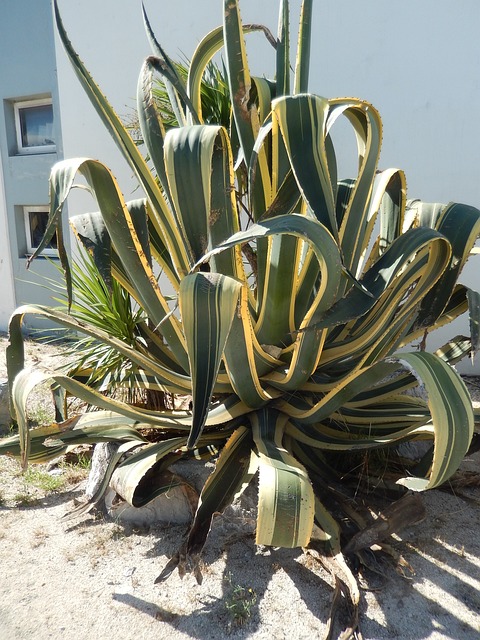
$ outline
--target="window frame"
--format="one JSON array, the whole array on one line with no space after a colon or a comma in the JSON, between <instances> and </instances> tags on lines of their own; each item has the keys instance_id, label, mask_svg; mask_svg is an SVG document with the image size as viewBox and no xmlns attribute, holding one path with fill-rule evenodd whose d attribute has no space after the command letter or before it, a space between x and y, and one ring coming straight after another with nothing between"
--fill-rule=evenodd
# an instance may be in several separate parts
<instances>
[{"instance_id":1,"label":"window frame","mask_svg":"<svg viewBox=\"0 0 480 640\"><path fill-rule=\"evenodd\" d=\"M23 205L23 213L26 239L27 255L31 255L35 252L39 245L33 247L32 240L32 232L29 213L44 213L48 216L50 209L49 205ZM41 255L51 257L58 257L58 249L54 247L45 247L42 251Z\"/></svg>"},{"instance_id":2,"label":"window frame","mask_svg":"<svg viewBox=\"0 0 480 640\"><path fill-rule=\"evenodd\" d=\"M53 103L52 99L47 97L48 98L41 98L22 100L14 102L14 113L17 148L17 153L23 155L45 153L51 153L56 151L56 143L49 145L23 146L20 111L26 109L41 106L52 106L52 118L53 116Z\"/></svg>"}]
</instances>

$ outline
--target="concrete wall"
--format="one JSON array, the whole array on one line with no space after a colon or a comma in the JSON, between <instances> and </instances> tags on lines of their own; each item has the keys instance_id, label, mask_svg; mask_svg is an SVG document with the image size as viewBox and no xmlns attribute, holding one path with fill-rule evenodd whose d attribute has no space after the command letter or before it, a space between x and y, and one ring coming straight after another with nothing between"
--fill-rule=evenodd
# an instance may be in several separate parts
<instances>
[{"instance_id":1,"label":"concrete wall","mask_svg":"<svg viewBox=\"0 0 480 640\"><path fill-rule=\"evenodd\" d=\"M354 95L370 101L379 109L385 125L381 166L399 166L407 172L410 196L435 201L465 201L480 207L480 181L478 175L480 164L480 121L475 116L480 106L480 52L477 36L480 26L480 3L476 0L459 0L454 4L446 0L408 0L396 5L380 0L345 0L341 3L314 2L314 31L312 49L311 90L327 97ZM126 115L135 105L136 81L143 58L150 53L141 18L140 1L118 0L58 0L66 27L83 60L117 110ZM177 0L174 5L145 0L145 5L158 38L171 57L191 56L198 41L208 30L221 23L223 0L205 0L195 3L190 0ZM59 75L64 92L61 99L71 106L63 112L65 149L78 149L79 155L98 153L97 135L89 135L91 124L84 125L92 110L79 89L63 56L59 51ZM244 22L262 22L276 32L278 0L240 0ZM261 36L248 37L251 65L258 74L273 68L269 46L260 47ZM297 18L300 0L292 0L292 41L296 40Z\"/></svg>"},{"instance_id":2,"label":"concrete wall","mask_svg":"<svg viewBox=\"0 0 480 640\"><path fill-rule=\"evenodd\" d=\"M0 329L6 330L9 315L16 306L25 303L52 303L51 297L44 287L46 283L45 278L57 276L56 269L46 260L40 257L29 272L26 271L26 234L23 215L23 205L49 205L48 178L52 166L62 155L60 116L58 108L58 98L53 27L51 13L51 0L2 0L0 7L0 46L2 61L0 68L0 100L2 114L0 118L0 149L2 158L5 216L1 216L1 224L6 225L5 234L2 239L2 261L11 258L11 273L0 281ZM56 152L21 155L17 154L14 112L14 101L38 97L51 97L53 102ZM44 325L29 317L25 320L27 328Z\"/></svg>"},{"instance_id":3,"label":"concrete wall","mask_svg":"<svg viewBox=\"0 0 480 640\"><path fill-rule=\"evenodd\" d=\"M476 116L480 111L480 50L477 36L480 29L480 3L476 0L459 0L455 3L445 0L408 0L394 4L380 0L315 3L310 87L313 92L330 97L354 95L372 102L380 111L384 125L384 138L380 167L397 166L406 172L410 197L443 202L454 200L480 207L480 120ZM137 77L143 58L151 52L143 30L140 3L125 0L59 0L64 22L74 44L97 81L119 113L128 114L134 106ZM119 178L127 197L131 196L134 185L130 172L99 124L93 110L83 95L64 57L57 51L66 155L101 156ZM191 56L198 41L208 30L221 24L223 0L205 0L195 3L190 0L177 0L174 5L145 0L146 8L157 37L171 57ZM243 0L241 4L243 21L264 23L276 32L278 0ZM249 61L255 73L271 73L273 63L269 48L258 35L248 37ZM467 320L460 320L429 340L429 348L435 348L457 333L468 333ZM352 137L345 134L339 125L338 138L346 144L342 160L347 176L352 166L355 153ZM478 287L478 258L464 271L464 280L473 287ZM296 38L300 0L292 0L292 43ZM465 373L480 372L478 365L473 370L468 363L461 368Z\"/></svg>"}]
</instances>

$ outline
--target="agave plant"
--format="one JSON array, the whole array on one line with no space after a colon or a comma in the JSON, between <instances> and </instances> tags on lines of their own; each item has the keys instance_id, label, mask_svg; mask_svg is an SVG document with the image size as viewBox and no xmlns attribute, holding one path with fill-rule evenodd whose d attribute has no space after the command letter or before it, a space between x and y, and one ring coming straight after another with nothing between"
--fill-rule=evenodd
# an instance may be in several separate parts
<instances>
[{"instance_id":1,"label":"agave plant","mask_svg":"<svg viewBox=\"0 0 480 640\"><path fill-rule=\"evenodd\" d=\"M98 203L99 213L72 217L71 224L97 265L107 287L120 282L144 314L135 327L142 339L128 344L87 319L41 306L21 306L11 318L8 358L13 404L20 436L2 449L20 453L24 466L29 458L42 459L70 443L112 440L123 444L108 471L127 478L124 498L136 505L162 490L160 481L146 498L144 486L136 492L146 474L159 476L174 461L197 452L219 451L214 470L204 485L188 538L159 577L164 580L175 568L192 568L199 576L198 561L215 513L221 511L258 476L257 544L290 547L308 547L313 531L340 563L346 543L344 519L336 519L340 478L352 465L352 454L392 446L408 440L430 440L432 447L418 466L392 476L397 485L416 491L437 487L451 476L468 450L474 427L474 414L467 387L451 365L478 348L478 294L456 282L480 231L480 211L464 204L438 205L406 200L406 178L400 169L378 170L383 125L375 107L361 99L329 99L308 93L312 0L303 0L296 60L291 74L288 0L281 1L278 37L273 39L276 73L274 81L249 75L245 36L259 30L273 40L264 26L242 25L237 0L224 0L224 24L204 37L192 57L186 85L146 22L154 53L142 66L138 86L138 112L142 135L153 172L73 49L55 5L57 28L77 76L136 176L147 197L128 204L108 168L95 159L64 160L54 167L50 178L51 204L48 228L38 253L56 230L69 296L73 295L70 265L62 244L62 209L78 173L84 176ZM21 327L24 314L39 314L107 345L133 366L136 386L192 396L192 411L148 411L102 396L92 386L60 373L23 370ZM45 378L100 409L30 433L25 408L30 388ZM223 46L232 111L230 127L204 122L200 87L206 67ZM339 179L331 129L341 117L353 128L357 141L358 173L349 179ZM435 353L405 346L424 341L427 333L471 309L472 337L457 337ZM151 91L158 73L166 84L179 125L166 131ZM419 384L426 390L424 398L407 392ZM157 433L154 443L146 441L145 430Z\"/></svg>"}]
</instances>

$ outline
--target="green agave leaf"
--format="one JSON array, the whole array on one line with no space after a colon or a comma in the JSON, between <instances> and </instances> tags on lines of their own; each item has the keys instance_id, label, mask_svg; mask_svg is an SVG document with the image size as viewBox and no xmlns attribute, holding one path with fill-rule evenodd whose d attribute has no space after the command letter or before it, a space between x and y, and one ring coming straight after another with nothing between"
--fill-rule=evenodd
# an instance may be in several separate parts
<instances>
[{"instance_id":1,"label":"green agave leaf","mask_svg":"<svg viewBox=\"0 0 480 640\"><path fill-rule=\"evenodd\" d=\"M303 0L301 8L299 33L297 53L295 69L294 94L306 93L308 90L308 85L310 62L311 36L312 18L313 0Z\"/></svg>"},{"instance_id":2,"label":"green agave leaf","mask_svg":"<svg viewBox=\"0 0 480 640\"><path fill-rule=\"evenodd\" d=\"M447 241L435 240L420 249L415 258L395 280L386 295L381 297L379 306L367 319L366 323L358 322L355 327L355 331L358 337L366 326L375 327L370 336L375 336L375 343L371 344L364 358L363 363L368 364L390 355L402 341L405 334L411 326L418 312L418 306L427 293L437 286L441 275L447 267L451 252ZM393 314L388 313L389 307L393 307L397 312Z\"/></svg>"},{"instance_id":3,"label":"green agave leaf","mask_svg":"<svg viewBox=\"0 0 480 640\"><path fill-rule=\"evenodd\" d=\"M340 407L342 402L351 403L358 407L384 402L397 397L412 388L418 386L418 381L411 372L403 372L398 363L386 360L350 374L328 388L323 385L306 385L306 390L313 392L323 392L326 396L318 404L307 407L298 406L291 415L295 417L300 411L313 413L316 408L329 407L327 411L322 410L318 415L324 418L328 415L329 411L336 412ZM463 336L457 336L438 349L434 354L451 366L464 358L471 350L471 344L470 339ZM331 400L336 397L337 401L334 405L330 405ZM381 371L384 366L384 380L380 382L382 375ZM363 386L364 390L358 392L358 388ZM399 374L395 374L399 369Z\"/></svg>"},{"instance_id":4,"label":"green agave leaf","mask_svg":"<svg viewBox=\"0 0 480 640\"><path fill-rule=\"evenodd\" d=\"M57 442L62 442L71 446L75 446L81 444L95 444L101 442L119 442L127 440L133 440L137 442L145 442L145 438L138 432L136 428L121 424L121 419L117 419L117 425L112 426L107 429L102 429L97 426L81 428L77 428L73 431L63 432L56 436L51 436L45 441L46 446L57 446Z\"/></svg>"},{"instance_id":5,"label":"green agave leaf","mask_svg":"<svg viewBox=\"0 0 480 640\"><path fill-rule=\"evenodd\" d=\"M250 104L251 78L246 55L242 23L237 0L224 0L224 21L223 30L226 61L234 119L245 159L248 167L255 142L255 137L258 132L259 126L258 118L255 107Z\"/></svg>"},{"instance_id":6,"label":"green agave leaf","mask_svg":"<svg viewBox=\"0 0 480 640\"><path fill-rule=\"evenodd\" d=\"M21 456L21 464L23 469L27 469L30 450L30 430L28 426L28 422L26 410L28 397L32 390L39 384L48 380L48 376L38 370L26 370L16 376L11 387L11 400L15 410L13 415L15 416L17 422L19 434L18 433Z\"/></svg>"},{"instance_id":7,"label":"green agave leaf","mask_svg":"<svg viewBox=\"0 0 480 640\"><path fill-rule=\"evenodd\" d=\"M224 357L229 379L236 393L247 406L253 409L259 408L277 396L279 392L262 384L260 377L282 363L270 356L263 350L259 344L252 325L247 291L246 287L242 287L238 312L233 316L232 327L225 346Z\"/></svg>"},{"instance_id":8,"label":"green agave leaf","mask_svg":"<svg viewBox=\"0 0 480 640\"><path fill-rule=\"evenodd\" d=\"M183 104L189 109L189 118L196 124L200 123L197 113L190 100L183 82L176 70L175 66L157 40L152 29L145 10L145 8L142 4L144 22L151 46L153 51L157 57L155 61L157 69L162 76L173 108L177 115L177 120L180 126L186 124Z\"/></svg>"},{"instance_id":9,"label":"green agave leaf","mask_svg":"<svg viewBox=\"0 0 480 640\"><path fill-rule=\"evenodd\" d=\"M333 191L327 152L325 142L327 122L329 111L329 103L326 99L308 94L283 97L274 100L272 104L272 117L278 126L287 150L291 166L302 194L317 218L330 232L334 238L338 239L335 210L335 197Z\"/></svg>"},{"instance_id":10,"label":"green agave leaf","mask_svg":"<svg viewBox=\"0 0 480 640\"><path fill-rule=\"evenodd\" d=\"M45 317L59 325L93 337L106 344L111 346L143 370L155 376L158 383L162 385L165 390L175 393L191 393L191 378L183 374L179 374L174 370L162 365L161 361L153 359L104 331L77 320L72 316L55 309L38 305L25 305L16 309L10 320L9 329L9 344L7 348L7 368L9 380L12 381L23 368L24 364L24 354L22 330L22 323L25 315L32 314Z\"/></svg>"},{"instance_id":11,"label":"green agave leaf","mask_svg":"<svg viewBox=\"0 0 480 640\"><path fill-rule=\"evenodd\" d=\"M419 327L413 322L406 332L399 344L398 348L405 346L416 341L422 341L425 337L426 331L430 332L448 324L464 313L468 311L468 289L463 285L457 284L445 308L440 316L432 325L427 328L423 327Z\"/></svg>"},{"instance_id":12,"label":"green agave leaf","mask_svg":"<svg viewBox=\"0 0 480 640\"><path fill-rule=\"evenodd\" d=\"M429 294L424 297L416 322L416 327L427 327L433 324L445 308L454 290L459 275L465 264L476 241L480 234L480 212L477 208L462 204L452 203L443 210L436 220L435 228L448 239L452 247L452 254L450 266L444 273L437 286Z\"/></svg>"},{"instance_id":13,"label":"green agave leaf","mask_svg":"<svg viewBox=\"0 0 480 640\"><path fill-rule=\"evenodd\" d=\"M242 494L257 471L257 459L252 450L252 440L250 430L241 425L232 435L222 450L212 473L207 480L201 493L197 512L188 537L187 546L188 553L193 556L198 555L201 551L211 526L212 517L216 513L221 513L238 497Z\"/></svg>"},{"instance_id":14,"label":"green agave leaf","mask_svg":"<svg viewBox=\"0 0 480 640\"><path fill-rule=\"evenodd\" d=\"M409 428L414 425L422 426L431 417L426 402L419 398L411 398L400 396L384 400L380 405L373 403L367 406L358 407L353 403L346 404L337 412L332 414L329 418L341 424L352 433L373 435L379 433L396 434L400 428Z\"/></svg>"},{"instance_id":15,"label":"green agave leaf","mask_svg":"<svg viewBox=\"0 0 480 640\"><path fill-rule=\"evenodd\" d=\"M397 354L398 360L410 368L413 374L421 380L428 395L428 401L435 438L433 460L429 474L427 478L403 478L397 482L415 491L432 488L438 486L447 480L457 469L468 450L473 435L474 423L474 418L471 400L466 387L459 375L453 369L437 356L424 352Z\"/></svg>"},{"instance_id":16,"label":"green agave leaf","mask_svg":"<svg viewBox=\"0 0 480 640\"><path fill-rule=\"evenodd\" d=\"M403 171L393 169L389 171L382 171L379 176L380 180L385 186L380 188L380 192L384 193L381 201L380 210L380 251L382 252L403 232L406 201L406 178ZM377 192L374 185L374 193Z\"/></svg>"},{"instance_id":17,"label":"green agave leaf","mask_svg":"<svg viewBox=\"0 0 480 640\"><path fill-rule=\"evenodd\" d=\"M57 424L55 424L50 426L36 428L31 431L29 435L29 445L28 462L35 463L45 463L59 456L67 450L67 445L61 444L57 446L45 446L44 442L46 438L53 437L60 432ZM9 437L0 439L0 455L7 455L15 458L22 459L22 448L19 434Z\"/></svg>"},{"instance_id":18,"label":"green agave leaf","mask_svg":"<svg viewBox=\"0 0 480 640\"><path fill-rule=\"evenodd\" d=\"M315 507L314 493L305 469L282 445L283 434L288 417L273 409L263 409L251 415L253 436L259 457L259 499L256 540L257 544L285 547L289 548L307 545L311 537Z\"/></svg>"},{"instance_id":19,"label":"green agave leaf","mask_svg":"<svg viewBox=\"0 0 480 640\"><path fill-rule=\"evenodd\" d=\"M125 287L135 296L135 291L130 284L128 275L116 253L113 249L107 226L101 212L95 212L76 215L70 218L70 224L76 236L86 250L92 255L95 264L109 290L111 291L112 271L117 279L129 284ZM150 265L152 264L149 239L148 220L148 206L145 199L139 199L125 203L129 213L143 251ZM172 261L157 260L170 278L173 271ZM166 258L166 249L163 244L162 257Z\"/></svg>"},{"instance_id":20,"label":"green agave leaf","mask_svg":"<svg viewBox=\"0 0 480 640\"><path fill-rule=\"evenodd\" d=\"M222 48L224 43L223 36L223 27L218 27L207 34L200 42L194 52L190 64L187 83L189 96L199 117L199 121L203 124L201 97L201 84L204 73L207 66L217 52Z\"/></svg>"},{"instance_id":21,"label":"green agave leaf","mask_svg":"<svg viewBox=\"0 0 480 640\"><path fill-rule=\"evenodd\" d=\"M290 94L290 44L289 21L289 5L288 0L281 0L280 5L276 57L276 97Z\"/></svg>"},{"instance_id":22,"label":"green agave leaf","mask_svg":"<svg viewBox=\"0 0 480 640\"><path fill-rule=\"evenodd\" d=\"M186 434L190 431L191 417L190 412L174 411L152 411L133 407L133 406L107 397L87 386L67 376L54 372L31 371L25 368L16 377L13 385L12 398L17 417L22 455L22 464L26 464L29 453L29 445L30 434L26 414L26 404L29 394L35 385L50 380L66 389L69 393L91 405L114 413L118 416L122 416L120 424L125 423L125 418L151 428L160 427L164 429L170 428L177 432ZM142 439L136 432L136 428L132 431L126 426L126 437L135 437ZM95 434L95 428L91 432Z\"/></svg>"},{"instance_id":23,"label":"green agave leaf","mask_svg":"<svg viewBox=\"0 0 480 640\"><path fill-rule=\"evenodd\" d=\"M144 62L139 76L137 90L137 108L139 123L143 140L159 180L164 191L165 195L169 202L171 201L165 167L164 154L164 141L166 133L164 125L161 118L158 113L155 103L153 91L155 68L150 58Z\"/></svg>"},{"instance_id":24,"label":"green agave leaf","mask_svg":"<svg viewBox=\"0 0 480 640\"><path fill-rule=\"evenodd\" d=\"M341 383L336 386L319 401L308 407L296 407L295 398L278 400L276 404L277 408L291 417L305 424L313 424L324 421L333 413L337 411L346 403L359 395L363 391L372 387L386 377L395 373L402 366L396 363L379 362L363 370L357 370L344 378Z\"/></svg>"},{"instance_id":25,"label":"green agave leaf","mask_svg":"<svg viewBox=\"0 0 480 640\"><path fill-rule=\"evenodd\" d=\"M236 310L241 283L223 275L198 272L185 277L181 282L179 300L184 329L188 350L192 383L193 405L192 427L188 440L188 447L193 448L198 440L208 415L209 405L212 395L224 348Z\"/></svg>"},{"instance_id":26,"label":"green agave leaf","mask_svg":"<svg viewBox=\"0 0 480 640\"><path fill-rule=\"evenodd\" d=\"M467 294L470 319L471 348L472 360L476 352L480 351L480 293L469 288Z\"/></svg>"},{"instance_id":27,"label":"green agave leaf","mask_svg":"<svg viewBox=\"0 0 480 640\"><path fill-rule=\"evenodd\" d=\"M252 98L252 84L245 47L244 32L237 0L224 0L224 24L223 29L226 63L234 120L246 166L250 166L256 138L260 128L260 123L258 109ZM258 219L268 208L271 198L271 182L266 153L262 150L258 157L257 162L256 180L250 187L250 206L254 219Z\"/></svg>"},{"instance_id":28,"label":"green agave leaf","mask_svg":"<svg viewBox=\"0 0 480 640\"><path fill-rule=\"evenodd\" d=\"M321 423L310 425L296 421L288 423L286 427L286 434L299 442L319 450L323 450L351 452L384 447L410 440L424 439L433 440L433 427L426 425L419 426L415 423L411 426L391 430L391 432L385 434L382 429L377 431L365 429L361 435L352 429L352 432L344 430L344 422L341 416L338 417L342 419L333 426Z\"/></svg>"},{"instance_id":29,"label":"green agave leaf","mask_svg":"<svg viewBox=\"0 0 480 640\"><path fill-rule=\"evenodd\" d=\"M196 261L200 260L207 250L211 249L239 230L238 212L235 197L232 152L226 131L219 126L203 125L173 129L168 132L165 142L165 160L171 194L180 223L189 242ZM232 250L214 258L211 265L212 270L234 277L245 279L237 251Z\"/></svg>"},{"instance_id":30,"label":"green agave leaf","mask_svg":"<svg viewBox=\"0 0 480 640\"><path fill-rule=\"evenodd\" d=\"M159 288L156 277L145 254L134 225L116 181L108 168L98 161L83 158L59 162L52 169L50 180L53 197L51 201L51 211L56 211L63 206L72 187L77 173L82 173L95 195L114 247L136 291L136 297L156 327L161 326L161 331L179 362L187 367L187 360L183 335L176 319L171 314L167 303Z\"/></svg>"},{"instance_id":31,"label":"green agave leaf","mask_svg":"<svg viewBox=\"0 0 480 640\"><path fill-rule=\"evenodd\" d=\"M215 55L224 45L224 38L223 27L218 27L207 34L199 43L191 59L188 77L188 94L198 115L200 122L203 122L202 116L201 93L201 86L202 78L207 67ZM271 40L271 34L264 26L256 24L249 24L247 25L242 25L243 33L246 34L261 31L266 35L267 39Z\"/></svg>"},{"instance_id":32,"label":"green agave leaf","mask_svg":"<svg viewBox=\"0 0 480 640\"><path fill-rule=\"evenodd\" d=\"M101 119L104 124L137 177L151 203L156 223L162 230L162 235L169 248L178 273L183 274L188 272L191 260L187 253L188 247L179 234L174 218L156 181L139 150L113 109L86 69L72 45L68 37L62 22L58 8L57 0L55 0L54 5L55 18L59 35L75 72L81 84Z\"/></svg>"},{"instance_id":33,"label":"green agave leaf","mask_svg":"<svg viewBox=\"0 0 480 640\"><path fill-rule=\"evenodd\" d=\"M85 515L101 502L108 488L113 473L119 462L126 453L139 446L138 442L127 441L120 444L117 450L113 453L109 459L107 467L99 485L97 489L90 499L85 502L80 504L74 509L63 516L61 520L66 521Z\"/></svg>"},{"instance_id":34,"label":"green agave leaf","mask_svg":"<svg viewBox=\"0 0 480 640\"><path fill-rule=\"evenodd\" d=\"M315 495L315 523L318 529L314 528L312 537L325 543L328 551L335 555L340 552L340 527L328 510L322 503L319 498Z\"/></svg>"},{"instance_id":35,"label":"green agave leaf","mask_svg":"<svg viewBox=\"0 0 480 640\"><path fill-rule=\"evenodd\" d=\"M110 291L112 287L112 253L111 240L102 216L100 212L90 213L77 215L70 218L70 224L76 236L83 246L92 256L96 266L105 283Z\"/></svg>"},{"instance_id":36,"label":"green agave leaf","mask_svg":"<svg viewBox=\"0 0 480 640\"><path fill-rule=\"evenodd\" d=\"M406 217L403 230L405 230L419 226L426 226L432 228L437 228L438 220L445 208L445 204L437 203L428 203L417 200L407 200L407 206Z\"/></svg>"},{"instance_id":37,"label":"green agave leaf","mask_svg":"<svg viewBox=\"0 0 480 640\"><path fill-rule=\"evenodd\" d=\"M434 230L423 228L408 231L395 240L379 259L374 263L361 280L363 288L352 287L349 292L325 313L321 321L315 325L319 328L344 324L357 318L366 317L366 321L370 321L370 316L365 315L378 304L378 300L382 295L386 296L391 293L391 285L399 275L403 276L402 287L396 287L404 293L405 268L409 265L411 270L415 269L419 278L423 272L430 282L438 278L447 265L449 257L449 248L448 243L443 236ZM424 259L425 254L430 255L432 260L427 271ZM396 312L396 307L391 311Z\"/></svg>"},{"instance_id":38,"label":"green agave leaf","mask_svg":"<svg viewBox=\"0 0 480 640\"><path fill-rule=\"evenodd\" d=\"M433 353L439 357L450 365L454 365L464 358L467 354L472 352L472 342L471 338L460 335L458 335Z\"/></svg>"},{"instance_id":39,"label":"green agave leaf","mask_svg":"<svg viewBox=\"0 0 480 640\"><path fill-rule=\"evenodd\" d=\"M258 108L259 120L263 127L268 120L271 109L271 104L272 100L275 96L275 84L274 82L263 77L253 76L251 77L256 102L258 102ZM251 162L249 170L251 170L252 162ZM254 145L257 146L257 141Z\"/></svg>"},{"instance_id":40,"label":"green agave leaf","mask_svg":"<svg viewBox=\"0 0 480 640\"><path fill-rule=\"evenodd\" d=\"M300 257L301 242L294 237L284 235L271 238L268 246L265 279L257 323L255 330L258 341L262 344L285 344L290 342L290 334L295 331L295 310L297 277Z\"/></svg>"},{"instance_id":41,"label":"green agave leaf","mask_svg":"<svg viewBox=\"0 0 480 640\"><path fill-rule=\"evenodd\" d=\"M181 577L186 570L194 571L199 583L202 579L198 565L201 552L204 546L210 530L213 517L215 513L221 513L228 506L242 493L253 477L257 469L257 461L252 449L251 431L246 426L240 426L232 435L221 452L217 461L213 472L207 480L201 493L197 510L186 543L180 548L154 582L159 583L167 579L178 566Z\"/></svg>"},{"instance_id":42,"label":"green agave leaf","mask_svg":"<svg viewBox=\"0 0 480 640\"><path fill-rule=\"evenodd\" d=\"M354 272L366 249L370 238L369 234L373 227L373 220L369 220L371 196L380 152L382 136L382 124L379 114L375 108L365 101L347 99L329 100L329 112L327 126L327 132L340 114L344 115L350 122L356 134L359 160L359 172L339 230L339 237L344 258L344 263L347 270Z\"/></svg>"},{"instance_id":43,"label":"green agave leaf","mask_svg":"<svg viewBox=\"0 0 480 640\"><path fill-rule=\"evenodd\" d=\"M321 283L316 296L303 320L300 330L316 323L316 321L330 306L334 304L342 275L342 266L337 244L324 226L315 220L296 214L274 217L251 226L248 231L238 233L204 256L202 262L208 260L210 256L236 245L276 235L286 234L298 237L306 241L311 247L319 264L322 275ZM290 368L286 372L272 373L264 378L269 384L283 388L297 389L308 379L316 367L321 353L321 345L326 335L321 332L302 330L297 334L292 352Z\"/></svg>"},{"instance_id":44,"label":"green agave leaf","mask_svg":"<svg viewBox=\"0 0 480 640\"><path fill-rule=\"evenodd\" d=\"M145 441L136 428L140 421L138 415L129 421L117 413L87 414L79 418L68 420L60 425L55 425L54 429L46 431L35 429L31 430L28 425L27 408L28 398L30 394L37 385L54 380L59 384L67 377L53 374L39 370L24 369L16 375L12 385L11 398L18 425L18 444L22 467L26 468L31 457L40 462L40 457L47 453L37 440L42 437L42 443L48 438L52 447L57 451L63 450L68 445L103 441L130 440ZM31 440L33 436L37 442L32 456L31 452ZM12 440L11 446L16 442Z\"/></svg>"}]
</instances>

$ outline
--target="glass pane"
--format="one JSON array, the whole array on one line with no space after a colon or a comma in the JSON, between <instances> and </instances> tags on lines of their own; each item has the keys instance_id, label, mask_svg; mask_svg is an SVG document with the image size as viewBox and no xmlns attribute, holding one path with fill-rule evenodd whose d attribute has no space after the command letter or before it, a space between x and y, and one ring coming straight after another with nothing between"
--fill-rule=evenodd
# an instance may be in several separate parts
<instances>
[{"instance_id":1,"label":"glass pane","mask_svg":"<svg viewBox=\"0 0 480 640\"><path fill-rule=\"evenodd\" d=\"M42 239L46 229L48 220L48 212L41 212L29 211L28 214L31 249L34 249L38 247ZM57 239L56 233L46 247L47 248L57 249Z\"/></svg>"},{"instance_id":2,"label":"glass pane","mask_svg":"<svg viewBox=\"0 0 480 640\"><path fill-rule=\"evenodd\" d=\"M21 143L23 148L36 147L55 144L53 133L53 112L52 105L41 105L24 108L19 109L19 113L21 133Z\"/></svg>"}]
</instances>

